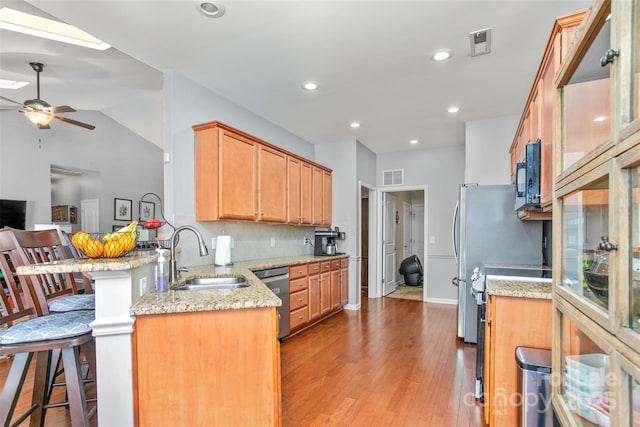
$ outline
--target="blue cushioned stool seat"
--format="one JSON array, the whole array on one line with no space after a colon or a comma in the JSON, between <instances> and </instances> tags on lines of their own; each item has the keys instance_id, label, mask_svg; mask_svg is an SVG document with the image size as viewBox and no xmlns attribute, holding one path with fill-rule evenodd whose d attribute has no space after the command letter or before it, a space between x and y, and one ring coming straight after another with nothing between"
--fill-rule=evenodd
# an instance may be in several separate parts
<instances>
[{"instance_id":1,"label":"blue cushioned stool seat","mask_svg":"<svg viewBox=\"0 0 640 427\"><path fill-rule=\"evenodd\" d=\"M95 298L93 294L78 294L76 295L71 295L59 298L52 299L48 301L49 312L64 312L80 310L95 310Z\"/></svg>"},{"instance_id":2,"label":"blue cushioned stool seat","mask_svg":"<svg viewBox=\"0 0 640 427\"><path fill-rule=\"evenodd\" d=\"M90 322L94 320L95 316L94 312L90 311L72 311L70 312L62 313L39 317L34 318L24 322L16 324L0 334L0 345L6 345L19 344L33 342L60 339L79 336L91 331Z\"/></svg>"}]
</instances>

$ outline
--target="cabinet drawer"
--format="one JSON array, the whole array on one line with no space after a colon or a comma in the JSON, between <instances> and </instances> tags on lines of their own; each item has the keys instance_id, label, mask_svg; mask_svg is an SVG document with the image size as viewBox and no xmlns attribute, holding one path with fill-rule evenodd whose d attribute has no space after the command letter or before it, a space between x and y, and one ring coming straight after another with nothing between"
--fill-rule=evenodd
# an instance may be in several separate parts
<instances>
[{"instance_id":1,"label":"cabinet drawer","mask_svg":"<svg viewBox=\"0 0 640 427\"><path fill-rule=\"evenodd\" d=\"M299 292L297 291L306 290L308 287L308 279L306 276L298 279L290 280L290 293Z\"/></svg>"},{"instance_id":2,"label":"cabinet drawer","mask_svg":"<svg viewBox=\"0 0 640 427\"><path fill-rule=\"evenodd\" d=\"M320 270L320 263L315 263L311 264L308 264L308 274L310 275L315 274L319 274Z\"/></svg>"},{"instance_id":3,"label":"cabinet drawer","mask_svg":"<svg viewBox=\"0 0 640 427\"><path fill-rule=\"evenodd\" d=\"M290 313L290 328L293 329L308 322L309 318L309 312L307 306L301 308Z\"/></svg>"},{"instance_id":4,"label":"cabinet drawer","mask_svg":"<svg viewBox=\"0 0 640 427\"><path fill-rule=\"evenodd\" d=\"M341 268L343 268L343 269L348 267L348 258L344 258L342 259L341 260Z\"/></svg>"},{"instance_id":5,"label":"cabinet drawer","mask_svg":"<svg viewBox=\"0 0 640 427\"><path fill-rule=\"evenodd\" d=\"M320 271L323 272L327 272L331 271L331 262L329 261L325 261L320 264Z\"/></svg>"},{"instance_id":6,"label":"cabinet drawer","mask_svg":"<svg viewBox=\"0 0 640 427\"><path fill-rule=\"evenodd\" d=\"M300 291L290 294L290 312L292 313L296 310L302 307L306 307L308 304L308 292L305 288L305 290Z\"/></svg>"},{"instance_id":7,"label":"cabinet drawer","mask_svg":"<svg viewBox=\"0 0 640 427\"><path fill-rule=\"evenodd\" d=\"M337 259L339 260L334 260L330 261L331 265L331 269L332 271L339 270L341 267L341 260Z\"/></svg>"},{"instance_id":8,"label":"cabinet drawer","mask_svg":"<svg viewBox=\"0 0 640 427\"><path fill-rule=\"evenodd\" d=\"M307 276L307 264L303 264L299 265L291 266L289 268L289 274L290 280L292 279L296 279L302 277Z\"/></svg>"}]
</instances>

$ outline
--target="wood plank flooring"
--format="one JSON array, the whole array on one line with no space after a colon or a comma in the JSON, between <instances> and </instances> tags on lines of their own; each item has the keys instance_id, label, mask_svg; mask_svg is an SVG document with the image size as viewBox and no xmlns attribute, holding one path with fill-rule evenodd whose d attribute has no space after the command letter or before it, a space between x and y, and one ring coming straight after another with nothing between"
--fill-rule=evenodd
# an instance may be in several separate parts
<instances>
[{"instance_id":1,"label":"wood plank flooring","mask_svg":"<svg viewBox=\"0 0 640 427\"><path fill-rule=\"evenodd\" d=\"M283 342L281 346L283 427L337 426L362 427L423 426L445 427L456 426L472 426L485 427L482 417L482 406L473 400L475 373L475 346L465 344L456 338L456 307L390 298L368 300L364 297L361 311L343 311L314 327ZM62 408L48 410L45 426L70 426L68 411ZM32 369L21 397L20 406L25 406L31 398ZM4 384L9 366L8 360L0 360L0 384ZM95 416L91 421L92 426L96 425Z\"/></svg>"},{"instance_id":2,"label":"wood plank flooring","mask_svg":"<svg viewBox=\"0 0 640 427\"><path fill-rule=\"evenodd\" d=\"M283 426L287 427L302 426L485 426L482 415L483 407L475 401L473 396L475 376L475 345L469 345L456 338L457 306L433 304L401 299L384 298L368 300L364 297L361 311L344 311L314 327L283 342L281 346Z\"/></svg>"}]
</instances>

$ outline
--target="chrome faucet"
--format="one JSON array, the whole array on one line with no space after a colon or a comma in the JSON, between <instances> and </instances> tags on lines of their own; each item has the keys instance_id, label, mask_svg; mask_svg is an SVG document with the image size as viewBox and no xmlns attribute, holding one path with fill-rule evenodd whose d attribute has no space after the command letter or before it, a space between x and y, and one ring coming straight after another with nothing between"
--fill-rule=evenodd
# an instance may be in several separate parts
<instances>
[{"instance_id":1,"label":"chrome faucet","mask_svg":"<svg viewBox=\"0 0 640 427\"><path fill-rule=\"evenodd\" d=\"M171 266L170 271L170 282L172 283L180 278L180 271L186 271L186 269L182 269L177 268L177 262L175 254L175 248L178 242L178 235L180 231L185 230L189 230L193 232L197 237L199 246L199 250L200 256L204 256L208 255L208 249L205 243L204 239L202 235L195 227L188 225L177 227L170 239Z\"/></svg>"}]
</instances>

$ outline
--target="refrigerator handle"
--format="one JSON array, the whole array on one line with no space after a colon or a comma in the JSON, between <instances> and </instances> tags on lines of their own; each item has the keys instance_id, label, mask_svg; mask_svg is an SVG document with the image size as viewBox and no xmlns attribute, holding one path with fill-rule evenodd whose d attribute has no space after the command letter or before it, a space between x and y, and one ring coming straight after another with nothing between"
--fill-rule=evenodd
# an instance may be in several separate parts
<instances>
[{"instance_id":1,"label":"refrigerator handle","mask_svg":"<svg viewBox=\"0 0 640 427\"><path fill-rule=\"evenodd\" d=\"M453 216L452 225L452 243L453 251L456 263L457 265L459 260L458 257L458 249L456 243L456 233L457 221L459 209L459 201L457 201Z\"/></svg>"}]
</instances>

